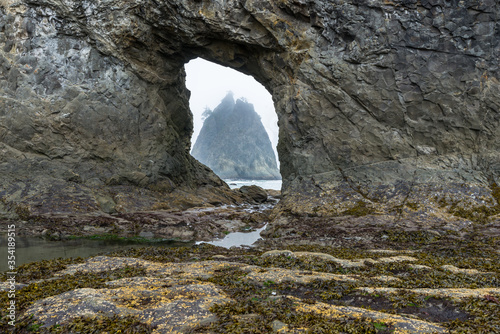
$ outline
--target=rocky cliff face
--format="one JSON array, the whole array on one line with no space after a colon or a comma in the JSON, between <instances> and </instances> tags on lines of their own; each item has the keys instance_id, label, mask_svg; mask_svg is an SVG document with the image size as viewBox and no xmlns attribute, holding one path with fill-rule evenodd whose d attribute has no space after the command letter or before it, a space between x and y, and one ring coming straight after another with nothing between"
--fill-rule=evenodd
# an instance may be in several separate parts
<instances>
[{"instance_id":1,"label":"rocky cliff face","mask_svg":"<svg viewBox=\"0 0 500 334\"><path fill-rule=\"evenodd\" d=\"M466 206L494 206L500 166L499 112L500 6L496 0L404 0L388 1L352 0L316 1L290 0L274 1L252 0L209 1L167 0L160 3L147 0L113 1L24 0L20 2L3 0L0 19L1 177L1 194L5 204L28 198L42 208L53 204L33 199L44 193L89 196L91 184L107 191L106 184L129 182L140 186L167 180L172 187L198 187L205 183L217 185L217 179L187 154L192 124L184 82L183 64L197 55L251 74L272 93L279 119L280 133L279 150L284 193L281 210L322 215L343 213L357 206L397 212L411 201L429 209L458 200ZM51 186L34 188L32 184L49 177Z\"/></svg>"},{"instance_id":2,"label":"rocky cliff face","mask_svg":"<svg viewBox=\"0 0 500 334\"><path fill-rule=\"evenodd\" d=\"M192 158L187 151L192 129L192 120L187 101L189 93L184 86L184 75L179 71L155 80L144 79L144 73L132 72L130 65L113 56L102 53L83 33L49 7L5 2L0 17L0 38L2 49L0 54L0 197L3 203L3 210L24 215L54 211L109 211L148 208L159 201L156 193L131 195L144 198L129 203L131 189L150 187L168 192L181 187L193 189L202 185L221 186L222 182L205 167Z\"/></svg>"},{"instance_id":3,"label":"rocky cliff face","mask_svg":"<svg viewBox=\"0 0 500 334\"><path fill-rule=\"evenodd\" d=\"M226 179L280 179L275 157L270 140L258 114L254 110L253 105L240 99L235 102L232 93L229 93L205 120L203 126L191 153L195 158L212 169L219 177Z\"/></svg>"}]
</instances>

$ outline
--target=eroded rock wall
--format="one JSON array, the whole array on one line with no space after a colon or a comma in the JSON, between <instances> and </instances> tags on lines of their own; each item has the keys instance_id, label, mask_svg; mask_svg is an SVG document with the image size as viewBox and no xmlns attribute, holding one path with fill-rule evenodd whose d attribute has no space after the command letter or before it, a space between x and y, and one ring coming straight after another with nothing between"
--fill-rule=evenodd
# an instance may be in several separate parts
<instances>
[{"instance_id":1,"label":"eroded rock wall","mask_svg":"<svg viewBox=\"0 0 500 334\"><path fill-rule=\"evenodd\" d=\"M192 117L187 106L189 93L184 86L184 74L180 65L174 70L155 80L145 79L128 64L110 54L104 54L87 35L47 6L33 6L18 3L3 8L0 17L0 65L0 194L6 211L26 214L55 211L113 211L115 206L120 204L120 195L127 197L131 189L152 187L167 192L180 187L195 189L202 185L222 186L222 182L205 167L198 163L188 153L192 128ZM134 206L124 202L120 210L148 208L158 200L152 198Z\"/></svg>"},{"instance_id":2,"label":"eroded rock wall","mask_svg":"<svg viewBox=\"0 0 500 334\"><path fill-rule=\"evenodd\" d=\"M4 60L1 92L9 118L25 124L34 124L45 103L50 111L43 114L38 132L2 124L1 141L13 158L3 168L20 163L22 154L47 158L45 163L64 167L92 165L95 170L85 167L84 180L128 173L145 173L145 184L167 176L174 186L202 184L208 175L186 154L192 123L183 82L183 64L198 55L252 75L272 92L279 119L280 133L279 153L284 186L283 212L335 215L347 211L362 202L387 211L418 201L430 208L437 206L440 199L465 202L476 206L497 204L490 193L499 175L499 102L498 61L500 54L499 4L495 0L313 1L296 0L266 1L258 0L206 1L168 0L160 3L149 0L82 2L59 0L29 0L13 6L4 0L1 56ZM73 120L91 105L90 122L70 123L76 127L56 136L66 105L75 115L68 118ZM88 145L88 139L108 126L119 124L115 119L123 119L123 131L111 131L102 138L103 142L120 143L110 153L100 145ZM40 83L36 82L38 65L44 62L52 66ZM155 161L156 170L144 172L149 160ZM27 108L24 96L33 96L34 103ZM37 148L36 137L46 145ZM22 138L13 145L12 135Z\"/></svg>"},{"instance_id":3,"label":"eroded rock wall","mask_svg":"<svg viewBox=\"0 0 500 334\"><path fill-rule=\"evenodd\" d=\"M394 208L407 202L420 203L427 207L436 206L436 201L445 198L450 202L472 202L471 206L484 204L488 197L488 187L498 181L499 113L498 61L499 57L498 27L499 5L494 1L336 1L299 6L297 1L291 7L318 15L315 42L298 68L297 83L294 87L295 96L290 96L282 108L289 117L280 119L289 129L294 123L295 129L282 137L281 152L289 150L294 158L288 165L294 171L303 171L290 181L288 207L293 211L293 201L307 202L305 211L322 214L345 212L345 203L360 201L371 203L377 210L381 207ZM306 196L294 195L309 192Z\"/></svg>"}]
</instances>

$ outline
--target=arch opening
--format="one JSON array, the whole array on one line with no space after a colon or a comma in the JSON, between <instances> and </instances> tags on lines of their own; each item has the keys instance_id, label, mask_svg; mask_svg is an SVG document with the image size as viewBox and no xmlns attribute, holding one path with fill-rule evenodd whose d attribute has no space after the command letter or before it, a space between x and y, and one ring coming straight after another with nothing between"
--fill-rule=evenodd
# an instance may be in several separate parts
<instances>
[{"instance_id":1,"label":"arch opening","mask_svg":"<svg viewBox=\"0 0 500 334\"><path fill-rule=\"evenodd\" d=\"M254 184L273 189L281 190L281 175L279 171L279 162L277 150L278 138L278 120L271 95L266 88L250 76L228 67L221 66L201 58L196 58L185 64L186 78L186 86L191 93L189 103L193 118L194 127L191 143L191 154L198 160L209 167L232 187L237 187L247 184Z\"/></svg>"}]
</instances>

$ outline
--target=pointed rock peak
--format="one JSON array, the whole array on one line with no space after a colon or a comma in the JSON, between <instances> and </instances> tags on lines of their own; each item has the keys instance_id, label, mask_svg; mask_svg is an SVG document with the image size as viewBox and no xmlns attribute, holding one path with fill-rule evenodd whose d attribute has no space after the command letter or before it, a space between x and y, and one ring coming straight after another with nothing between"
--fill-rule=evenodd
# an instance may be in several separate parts
<instances>
[{"instance_id":1,"label":"pointed rock peak","mask_svg":"<svg viewBox=\"0 0 500 334\"><path fill-rule=\"evenodd\" d=\"M276 163L276 158L267 133L261 121L252 104L245 99L238 99L235 104L233 96L228 94L214 110L214 111L205 121L192 151L192 155L202 163L208 166L218 175L224 179L281 179Z\"/></svg>"},{"instance_id":2,"label":"pointed rock peak","mask_svg":"<svg viewBox=\"0 0 500 334\"><path fill-rule=\"evenodd\" d=\"M228 91L227 95L223 98L218 106L213 110L213 114L220 115L227 115L228 113L232 113L235 105L234 95L232 91Z\"/></svg>"},{"instance_id":3,"label":"pointed rock peak","mask_svg":"<svg viewBox=\"0 0 500 334\"><path fill-rule=\"evenodd\" d=\"M235 103L234 98L234 93L232 91L228 91L225 97L222 99L221 104L224 104L229 103L233 104Z\"/></svg>"},{"instance_id":4,"label":"pointed rock peak","mask_svg":"<svg viewBox=\"0 0 500 334\"><path fill-rule=\"evenodd\" d=\"M243 97L239 98L236 102L236 105L247 105L252 107L253 110L253 104L249 102L248 101L245 97Z\"/></svg>"}]
</instances>

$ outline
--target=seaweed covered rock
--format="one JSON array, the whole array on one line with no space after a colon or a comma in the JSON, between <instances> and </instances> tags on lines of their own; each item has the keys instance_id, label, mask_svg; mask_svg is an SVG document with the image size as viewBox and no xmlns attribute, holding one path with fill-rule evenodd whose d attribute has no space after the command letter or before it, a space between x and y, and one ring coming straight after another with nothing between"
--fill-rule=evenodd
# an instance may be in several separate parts
<instances>
[{"instance_id":1,"label":"seaweed covered rock","mask_svg":"<svg viewBox=\"0 0 500 334\"><path fill-rule=\"evenodd\" d=\"M204 244L189 248L152 247L123 250L109 256L98 256L86 259L53 260L19 266L17 278L21 283L16 290L17 319L14 330L21 332L37 329L41 333L89 331L104 332L118 332L130 327L144 333L270 332L276 327L297 331L320 329L327 332L376 332L386 330L402 333L454 333L486 331L493 332L498 325L500 290L497 278L500 272L498 250L480 242L454 244L445 248L432 242L422 244L417 248L401 241L399 250L387 248L381 249L332 247L290 246L289 250L238 248L226 249ZM0 301L7 301L11 282L0 282ZM1 311L0 330L12 329L5 318L6 308ZM446 266L468 271L452 273L441 269Z\"/></svg>"},{"instance_id":2,"label":"seaweed covered rock","mask_svg":"<svg viewBox=\"0 0 500 334\"><path fill-rule=\"evenodd\" d=\"M155 333L182 333L202 324L216 321L216 317L208 310L213 304L231 301L222 291L212 284L193 281L183 281L141 277L134 277L108 282L109 288L94 289L90 288L77 289L38 301L25 311L45 327L70 323L76 319L82 317L91 318L95 317L132 316L139 322L155 328Z\"/></svg>"}]
</instances>

